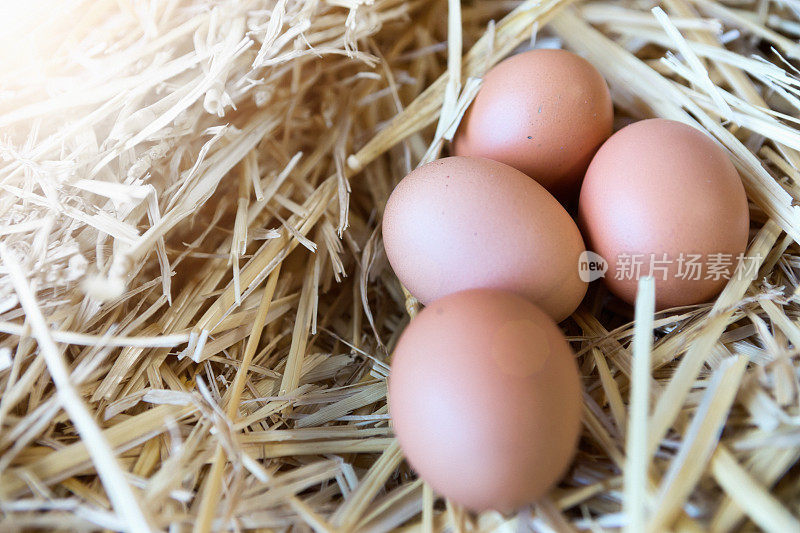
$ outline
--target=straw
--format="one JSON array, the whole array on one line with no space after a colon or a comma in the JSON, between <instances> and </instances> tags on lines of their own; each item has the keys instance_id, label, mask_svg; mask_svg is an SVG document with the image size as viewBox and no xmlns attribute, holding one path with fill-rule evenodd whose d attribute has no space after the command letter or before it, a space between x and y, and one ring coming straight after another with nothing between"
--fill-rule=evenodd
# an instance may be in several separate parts
<instances>
[{"instance_id":1,"label":"straw","mask_svg":"<svg viewBox=\"0 0 800 533\"><path fill-rule=\"evenodd\" d=\"M645 530L798 530L800 419L800 204L800 76L797 1L667 0L658 6L629 0L472 2L403 0L188 0L180 2L44 2L22 8L9 1L0 80L0 507L0 529L390 531ZM445 155L486 71L508 55L544 43L563 47L586 57L610 83L618 125L652 116L679 120L708 134L726 150L742 178L750 202L752 264L738 273L712 302L654 313L647 281L635 310L614 299L596 282L580 309L560 325L576 353L584 384L583 429L577 456L561 483L541 501L518 513L470 512L433 490L410 469L392 432L386 397L392 350L421 305L397 280L384 254L380 228L384 206L396 182L418 165Z\"/></svg>"}]
</instances>

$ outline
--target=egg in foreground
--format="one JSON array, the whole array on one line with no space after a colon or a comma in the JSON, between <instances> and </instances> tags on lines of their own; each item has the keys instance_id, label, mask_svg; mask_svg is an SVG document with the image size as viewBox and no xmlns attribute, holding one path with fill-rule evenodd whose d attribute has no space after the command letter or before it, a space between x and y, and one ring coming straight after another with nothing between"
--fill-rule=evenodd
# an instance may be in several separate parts
<instances>
[{"instance_id":1,"label":"egg in foreground","mask_svg":"<svg viewBox=\"0 0 800 533\"><path fill-rule=\"evenodd\" d=\"M509 290L527 297L557 321L563 320L575 310L585 295L588 284L579 277L578 264L581 253L585 250L582 237L574 221L553 196L523 173L502 163L482 158L450 157L427 164L413 171L398 184L387 202L383 220L383 235L386 254L398 278L411 293L424 304L458 291L474 288L493 288Z\"/></svg>"},{"instance_id":2,"label":"egg in foreground","mask_svg":"<svg viewBox=\"0 0 800 533\"><path fill-rule=\"evenodd\" d=\"M398 441L411 467L437 492L473 510L495 509L508 512L538 500L560 480L572 461L579 436L581 413L581 384L573 352L555 322L547 314L522 297L505 291L479 289L452 294L430 304L409 323L394 351L389 379L389 409Z\"/></svg>"}]
</instances>

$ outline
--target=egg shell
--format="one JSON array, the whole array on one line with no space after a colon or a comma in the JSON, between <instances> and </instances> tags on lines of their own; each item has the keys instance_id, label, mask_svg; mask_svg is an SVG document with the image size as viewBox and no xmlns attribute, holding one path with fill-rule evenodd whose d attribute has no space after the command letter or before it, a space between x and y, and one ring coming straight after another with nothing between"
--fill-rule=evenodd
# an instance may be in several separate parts
<instances>
[{"instance_id":1,"label":"egg shell","mask_svg":"<svg viewBox=\"0 0 800 533\"><path fill-rule=\"evenodd\" d=\"M553 196L523 173L499 162L479 158L449 157L421 166L400 181L387 202L383 220L383 237L387 256L398 278L411 293L424 304L451 293L472 288L497 288L515 291L527 297L559 321L570 315L577 307L585 294L588 285L578 276L578 260L585 247L577 225Z\"/></svg>"},{"instance_id":2,"label":"egg shell","mask_svg":"<svg viewBox=\"0 0 800 533\"><path fill-rule=\"evenodd\" d=\"M498 64L485 75L479 92L464 118L454 139L453 154L490 158L513 166L536 180L557 197L566 200L577 196L580 183L594 153L611 134L613 125L613 106L608 87L601 75L589 62L577 55L564 50L539 49L515 55Z\"/></svg>"},{"instance_id":3,"label":"egg shell","mask_svg":"<svg viewBox=\"0 0 800 533\"><path fill-rule=\"evenodd\" d=\"M612 136L597 153L585 177L579 199L579 221L590 248L608 260L609 269L604 279L610 290L628 303L634 304L638 277L633 266L639 255L640 275L650 275L652 263L656 286L656 304L659 309L705 302L717 295L727 282L727 278L713 279L713 264L722 265L712 254L730 256L732 274L738 255L745 252L748 240L749 216L746 195L740 177L725 151L706 134L686 124L664 119L648 119L629 125ZM700 280L687 266L690 255L700 256Z\"/></svg>"},{"instance_id":4,"label":"egg shell","mask_svg":"<svg viewBox=\"0 0 800 533\"><path fill-rule=\"evenodd\" d=\"M389 409L397 439L411 467L439 493L473 510L495 509L508 512L538 500L564 475L574 456L579 435L582 403L580 378L572 350L554 321L536 306L511 292L484 289L459 292L436 301L417 315L402 334L394 351L389 379Z\"/></svg>"}]
</instances>

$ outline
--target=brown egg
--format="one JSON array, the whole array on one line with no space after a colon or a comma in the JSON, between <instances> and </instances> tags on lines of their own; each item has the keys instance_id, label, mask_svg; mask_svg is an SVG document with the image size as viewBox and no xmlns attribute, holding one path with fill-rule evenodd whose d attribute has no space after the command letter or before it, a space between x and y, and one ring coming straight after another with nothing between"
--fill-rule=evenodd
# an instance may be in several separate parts
<instances>
[{"instance_id":1,"label":"brown egg","mask_svg":"<svg viewBox=\"0 0 800 533\"><path fill-rule=\"evenodd\" d=\"M580 193L579 220L591 250L604 257L609 267L604 279L610 290L625 301L634 303L638 277L652 274L656 282L656 304L659 309L708 301L721 291L745 251L748 240L749 216L746 196L740 177L724 150L703 132L682 123L661 119L649 119L629 125L612 136L598 152L589 168Z\"/></svg>"},{"instance_id":2,"label":"brown egg","mask_svg":"<svg viewBox=\"0 0 800 533\"><path fill-rule=\"evenodd\" d=\"M613 106L607 84L597 70L586 60L568 51L541 49L515 55L498 64L485 75L482 87L463 120L454 139L453 154L458 155L484 157L503 162L524 172L562 200L567 200L577 195L579 185L592 157L600 146L612 134Z\"/></svg>"},{"instance_id":3,"label":"brown egg","mask_svg":"<svg viewBox=\"0 0 800 533\"><path fill-rule=\"evenodd\" d=\"M532 303L510 292L478 289L449 295L431 304L415 317L404 331L394 351L389 382L389 409L398 441L411 467L437 492L473 510L495 509L507 512L538 500L564 475L574 455L579 434L582 404L580 378L572 350L553 320Z\"/></svg>"},{"instance_id":4,"label":"brown egg","mask_svg":"<svg viewBox=\"0 0 800 533\"><path fill-rule=\"evenodd\" d=\"M522 173L499 162L479 158L451 157L432 162L415 170L399 183L387 202L383 222L383 238L388 258L402 284L424 305L449 293L472 288L497 288L515 291L527 297L560 322L577 308L588 286L578 275L578 260L584 249L583 240L575 223L563 208L545 189Z\"/></svg>"}]
</instances>

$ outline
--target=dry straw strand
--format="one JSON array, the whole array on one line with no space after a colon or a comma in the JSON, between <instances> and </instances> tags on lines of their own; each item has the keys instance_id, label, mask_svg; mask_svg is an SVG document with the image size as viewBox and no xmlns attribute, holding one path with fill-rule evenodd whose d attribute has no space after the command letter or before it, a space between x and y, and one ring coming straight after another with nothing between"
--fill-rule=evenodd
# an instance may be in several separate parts
<instances>
[{"instance_id":1,"label":"dry straw strand","mask_svg":"<svg viewBox=\"0 0 800 533\"><path fill-rule=\"evenodd\" d=\"M655 280L651 277L644 277L639 282L636 301L635 328L633 343L633 362L630 406L626 440L627 454L625 468L625 495L626 531L642 531L645 523L645 503L647 472L649 462L647 443L647 419L649 412L650 357L652 348L653 317L655 310Z\"/></svg>"}]
</instances>

